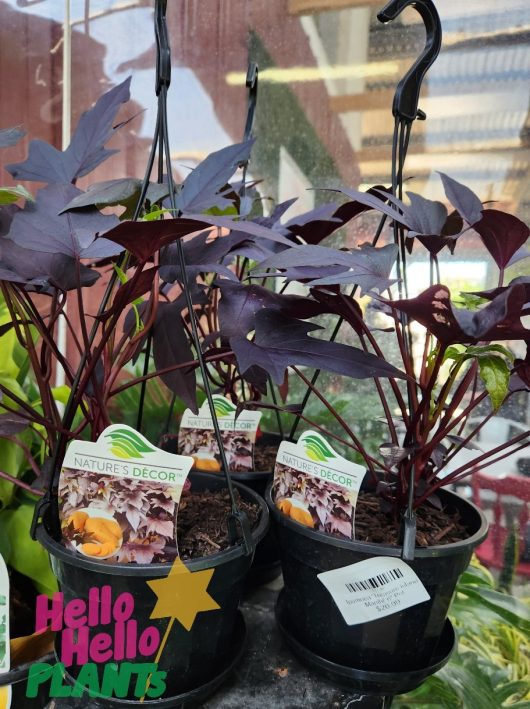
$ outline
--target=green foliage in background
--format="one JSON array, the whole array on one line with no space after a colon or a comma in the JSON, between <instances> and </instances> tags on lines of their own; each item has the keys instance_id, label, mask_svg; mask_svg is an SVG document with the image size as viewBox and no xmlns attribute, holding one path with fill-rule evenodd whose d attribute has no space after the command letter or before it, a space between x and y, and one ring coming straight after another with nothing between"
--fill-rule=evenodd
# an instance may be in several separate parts
<instances>
[{"instance_id":1,"label":"green foliage in background","mask_svg":"<svg viewBox=\"0 0 530 709\"><path fill-rule=\"evenodd\" d=\"M530 709L530 603L497 590L492 576L485 568L474 564L462 575L451 609L450 616L458 635L458 648L447 665L413 692L395 698L392 709L412 709L417 706L426 709L498 709L509 707L520 709Z\"/></svg>"}]
</instances>

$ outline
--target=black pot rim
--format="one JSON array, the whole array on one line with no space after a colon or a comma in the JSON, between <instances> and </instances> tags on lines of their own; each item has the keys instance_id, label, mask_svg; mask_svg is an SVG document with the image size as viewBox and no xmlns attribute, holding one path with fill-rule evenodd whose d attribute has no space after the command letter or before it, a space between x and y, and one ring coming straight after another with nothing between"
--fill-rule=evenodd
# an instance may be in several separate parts
<instances>
[{"instance_id":1,"label":"black pot rim","mask_svg":"<svg viewBox=\"0 0 530 709\"><path fill-rule=\"evenodd\" d=\"M41 657L13 668L7 672L0 674L0 687L24 681L28 678L29 670L35 663L42 663L55 664L55 657L52 652Z\"/></svg>"},{"instance_id":2,"label":"black pot rim","mask_svg":"<svg viewBox=\"0 0 530 709\"><path fill-rule=\"evenodd\" d=\"M276 621L281 634L292 651L302 662L336 682L350 689L354 688L367 693L379 695L396 695L411 691L427 678L438 671L447 664L457 645L457 637L451 621L447 618L444 628L434 659L428 665L418 669L399 672L387 672L364 670L336 663L310 650L300 642L286 625L282 613L284 589L278 596L275 608Z\"/></svg>"},{"instance_id":3,"label":"black pot rim","mask_svg":"<svg viewBox=\"0 0 530 709\"><path fill-rule=\"evenodd\" d=\"M66 563L86 570L108 575L121 576L148 577L152 578L166 576L173 562L149 564L132 564L108 563L87 558L65 547L50 536L42 522L36 529L36 538L51 555ZM197 571L212 568L223 565L244 555L243 547L241 543L217 553L196 559L188 560L183 562L190 571ZM262 497L251 489L235 481L235 486L248 498L260 506L261 514L258 525L252 532L252 536L255 546L265 535L269 526L269 512L267 506ZM210 478L219 480L218 476L209 475Z\"/></svg>"},{"instance_id":4,"label":"black pot rim","mask_svg":"<svg viewBox=\"0 0 530 709\"><path fill-rule=\"evenodd\" d=\"M238 609L236 617L233 642L225 657L225 663L221 670L212 678L202 685L186 692L174 696L155 699L147 699L142 703L135 699L108 698L99 696L94 697L95 700L101 700L112 706L125 709L128 707L141 706L165 709L171 707L179 707L179 709L188 705L194 706L197 701L204 701L221 687L240 661L246 648L247 638L247 626L242 612ZM71 677L74 687L77 682Z\"/></svg>"},{"instance_id":5,"label":"black pot rim","mask_svg":"<svg viewBox=\"0 0 530 709\"><path fill-rule=\"evenodd\" d=\"M272 471L268 472L260 471L250 471L246 472L240 472L230 473L231 477L237 481L242 483L256 481L268 481L273 475Z\"/></svg>"},{"instance_id":6,"label":"black pot rim","mask_svg":"<svg viewBox=\"0 0 530 709\"><path fill-rule=\"evenodd\" d=\"M362 552L379 556L400 557L402 552L402 547L354 540L341 539L306 527L292 520L278 510L272 499L272 481L267 487L265 494L265 500L276 523L286 527L293 532L309 538L313 540L333 547ZM428 547L415 547L415 558L423 559L428 558L450 556L470 547L475 549L485 538L488 531L488 523L483 511L470 501L446 489L438 491L443 495L454 498L471 508L480 520L479 528L473 535L463 540L444 545L436 545Z\"/></svg>"}]
</instances>

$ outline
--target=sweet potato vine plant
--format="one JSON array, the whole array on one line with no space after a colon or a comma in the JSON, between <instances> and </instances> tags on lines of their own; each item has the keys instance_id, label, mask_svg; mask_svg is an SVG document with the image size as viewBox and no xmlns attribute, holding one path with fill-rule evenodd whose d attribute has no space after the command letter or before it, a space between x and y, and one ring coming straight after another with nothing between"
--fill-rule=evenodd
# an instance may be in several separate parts
<instances>
[{"instance_id":1,"label":"sweet potato vine plant","mask_svg":"<svg viewBox=\"0 0 530 709\"><path fill-rule=\"evenodd\" d=\"M530 390L530 331L523 321L530 313L530 277L522 275L506 283L505 269L529 256L526 246L530 229L516 217L483 204L471 190L448 176L440 174L446 196L453 209L450 213L443 204L408 191L406 203L383 188L374 188L365 193L347 189L337 190L350 199L346 204L325 205L287 225L272 225L295 242L289 249L275 243L274 254L256 264L250 277L266 281L234 284L219 282L221 334L235 354L241 373L268 374L277 385L283 382L287 366L300 379L344 430L343 436L316 425L321 431L359 453L378 484L378 491L393 504L398 520L411 492L415 508L428 499L438 505L436 489L459 481L477 466L484 468L529 445L530 432L521 433L491 450L481 451L472 440L514 392ZM371 454L354 431L355 410L339 413L306 368L320 368L354 378L371 378L383 409L388 439L380 441L379 454ZM482 292L454 294L440 281L439 256L444 249L452 255L468 239L475 239L475 248L494 261L499 271L496 288ZM376 210L382 219L374 241L349 248L334 248L322 245L324 238L365 210ZM408 296L407 270L410 251L425 248L430 265L431 286L415 297ZM308 334L319 327L305 319L321 313L335 314L349 329L346 341L356 340L354 347L332 341L336 334L321 329L319 340ZM307 298L282 294L272 284L279 278L306 285ZM526 344L526 358L516 360L506 345L514 340ZM449 465L463 448L475 451L466 461L447 472ZM280 407L314 426L299 404ZM367 316L375 311L387 317L383 327L373 327ZM385 223L391 227L390 244L377 246L380 235L385 233ZM399 354L399 370L390 362L396 349ZM371 298L371 306L362 308L359 296Z\"/></svg>"}]
</instances>

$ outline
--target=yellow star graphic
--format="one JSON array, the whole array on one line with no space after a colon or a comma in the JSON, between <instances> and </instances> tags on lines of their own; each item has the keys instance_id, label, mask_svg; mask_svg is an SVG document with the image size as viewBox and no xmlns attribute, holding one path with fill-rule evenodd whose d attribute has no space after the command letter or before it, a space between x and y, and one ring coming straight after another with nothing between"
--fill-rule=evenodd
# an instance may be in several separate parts
<instances>
[{"instance_id":1,"label":"yellow star graphic","mask_svg":"<svg viewBox=\"0 0 530 709\"><path fill-rule=\"evenodd\" d=\"M214 573L214 569L209 569L192 573L178 557L174 563L169 573L165 578L149 581L147 583L157 596L158 600L150 616L152 620L167 617L178 620L186 630L191 631L197 613L221 608L208 593L207 588Z\"/></svg>"}]
</instances>

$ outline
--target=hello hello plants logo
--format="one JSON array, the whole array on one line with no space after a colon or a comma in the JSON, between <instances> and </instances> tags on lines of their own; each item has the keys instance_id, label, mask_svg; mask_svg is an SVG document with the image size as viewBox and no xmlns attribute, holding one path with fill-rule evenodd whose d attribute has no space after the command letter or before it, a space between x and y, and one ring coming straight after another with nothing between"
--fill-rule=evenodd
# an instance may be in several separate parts
<instances>
[{"instance_id":1,"label":"hello hello plants logo","mask_svg":"<svg viewBox=\"0 0 530 709\"><path fill-rule=\"evenodd\" d=\"M166 627L160 630L160 624L152 625L135 620L135 598L130 592L122 592L114 598L111 585L89 588L87 598L74 598L65 603L63 592L55 593L51 599L44 595L38 595L36 609L36 633L42 632L49 628L58 633L59 662L55 664L35 663L30 668L26 691L27 698L34 698L38 696L40 686L49 682L49 697L83 697L87 692L90 697L118 698L155 699L161 697L166 689L166 672L158 668L176 620L189 632L192 628L198 613L218 610L220 606L207 590L214 574L214 569L191 572L178 557L167 576L145 582L157 599L149 618L155 620L168 619ZM65 674L75 667L76 680L73 684L65 679Z\"/></svg>"}]
</instances>

